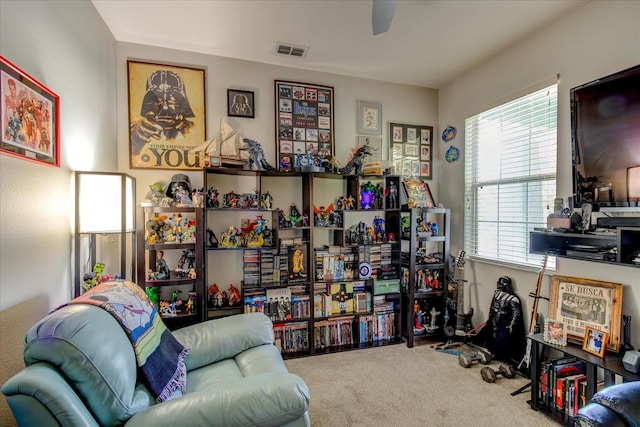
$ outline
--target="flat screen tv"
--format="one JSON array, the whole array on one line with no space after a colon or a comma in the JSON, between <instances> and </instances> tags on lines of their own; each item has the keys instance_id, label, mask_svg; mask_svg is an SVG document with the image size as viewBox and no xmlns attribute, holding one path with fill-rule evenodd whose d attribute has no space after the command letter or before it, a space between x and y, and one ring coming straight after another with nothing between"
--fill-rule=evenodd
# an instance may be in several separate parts
<instances>
[{"instance_id":1,"label":"flat screen tv","mask_svg":"<svg viewBox=\"0 0 640 427\"><path fill-rule=\"evenodd\" d=\"M571 134L573 146L574 204L577 208L584 203L592 203L595 210L604 207L631 207L640 211L640 65L633 67L579 86L570 90L571 112Z\"/></svg>"}]
</instances>

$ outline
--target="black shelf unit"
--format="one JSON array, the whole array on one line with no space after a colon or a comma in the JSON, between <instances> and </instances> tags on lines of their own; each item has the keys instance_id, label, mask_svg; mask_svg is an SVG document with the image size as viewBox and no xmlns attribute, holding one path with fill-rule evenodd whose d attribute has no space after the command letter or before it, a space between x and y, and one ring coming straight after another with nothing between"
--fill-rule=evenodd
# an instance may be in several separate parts
<instances>
[{"instance_id":1,"label":"black shelf unit","mask_svg":"<svg viewBox=\"0 0 640 427\"><path fill-rule=\"evenodd\" d=\"M640 227L621 227L609 231L594 233L563 232L540 230L535 230L530 232L529 252L536 254L546 254L551 256L635 267L640 267Z\"/></svg>"},{"instance_id":2,"label":"black shelf unit","mask_svg":"<svg viewBox=\"0 0 640 427\"><path fill-rule=\"evenodd\" d=\"M444 334L446 303L448 296L448 278L449 274L447 261L450 251L450 209L442 208L402 208L402 216L408 217L408 226L402 230L402 246L403 290L402 294L403 334L406 338L408 347L413 347L416 340L443 338ZM438 288L428 287L420 288L418 278L425 274L427 270L438 272ZM419 222L426 223L431 220L438 224L438 235L431 235L427 232L418 232L417 227ZM428 254L438 254L439 263L418 263L416 255L417 251L424 251ZM424 312L422 324L430 327L423 326L422 330L416 330L416 306ZM427 321L427 315L431 316L431 308L436 312L435 329L431 329L431 321Z\"/></svg>"},{"instance_id":3,"label":"black shelf unit","mask_svg":"<svg viewBox=\"0 0 640 427\"><path fill-rule=\"evenodd\" d=\"M587 402L595 394L599 377L603 379L605 387L616 383L616 377L620 376L623 382L640 381L640 375L627 371L622 364L622 357L617 354L606 354L603 359L583 350L579 345L570 343L566 346L553 345L544 341L542 332L527 336L531 343L531 398L528 402L533 409L541 412L563 425L569 427L574 425L573 418L568 415L547 407L539 399L542 356L548 354L551 349L567 356L572 356L584 362L586 367L585 373L587 377L586 396Z\"/></svg>"},{"instance_id":4,"label":"black shelf unit","mask_svg":"<svg viewBox=\"0 0 640 427\"><path fill-rule=\"evenodd\" d=\"M202 283L204 274L202 233L203 225L203 213L202 208L182 207L137 206L136 221L137 283L144 290L148 287L157 286L161 288L161 300L167 300L167 294L170 289L177 289L184 292L192 292L196 294L195 311L187 313L182 309L176 316L166 316L161 314L169 329L175 329L200 322L204 319L205 300ZM180 243L147 243L146 222L155 216L168 216L174 214L183 215L195 220L195 241ZM192 250L195 255L193 266L196 278L178 277L173 267L168 279L152 279L148 276L149 271L155 272L158 270L157 257L158 252L163 250L166 254ZM184 293L180 299L185 300Z\"/></svg>"}]
</instances>

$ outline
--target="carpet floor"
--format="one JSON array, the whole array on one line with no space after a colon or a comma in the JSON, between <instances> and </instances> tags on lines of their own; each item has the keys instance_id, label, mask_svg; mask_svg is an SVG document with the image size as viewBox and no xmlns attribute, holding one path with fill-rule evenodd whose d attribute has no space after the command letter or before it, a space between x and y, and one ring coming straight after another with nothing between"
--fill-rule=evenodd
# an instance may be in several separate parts
<instances>
[{"instance_id":1,"label":"carpet floor","mask_svg":"<svg viewBox=\"0 0 640 427\"><path fill-rule=\"evenodd\" d=\"M482 380L480 370L485 365L475 364L470 368L464 368L459 365L457 355L436 351L430 344L422 343L410 348L402 344L286 360L287 369L303 378L310 390L310 418L312 427L334 427L362 426L371 427L414 426L455 427L526 426L555 427L559 425L544 415L531 409L527 402L530 397L530 389L511 397L511 392L527 384L528 380L518 376L512 379L500 379L494 383L488 383ZM492 362L489 366L497 369L499 362Z\"/></svg>"}]
</instances>

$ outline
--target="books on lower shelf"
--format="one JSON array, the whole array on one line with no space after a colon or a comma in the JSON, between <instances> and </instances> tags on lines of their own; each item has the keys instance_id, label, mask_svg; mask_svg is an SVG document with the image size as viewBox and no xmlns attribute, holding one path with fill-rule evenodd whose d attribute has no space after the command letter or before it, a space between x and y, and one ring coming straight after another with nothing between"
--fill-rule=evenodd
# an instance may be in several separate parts
<instances>
[{"instance_id":1,"label":"books on lower shelf","mask_svg":"<svg viewBox=\"0 0 640 427\"><path fill-rule=\"evenodd\" d=\"M277 323L273 325L274 335L274 343L281 353L291 353L309 351L309 335L307 322L291 322L289 323Z\"/></svg>"},{"instance_id":2,"label":"books on lower shelf","mask_svg":"<svg viewBox=\"0 0 640 427\"><path fill-rule=\"evenodd\" d=\"M545 361L541 363L540 383L539 392L539 403L550 412L559 416L568 417L575 416L579 409L587 404L587 378L585 371L586 364L573 356ZM604 385L604 381L599 381L595 388L599 389Z\"/></svg>"}]
</instances>

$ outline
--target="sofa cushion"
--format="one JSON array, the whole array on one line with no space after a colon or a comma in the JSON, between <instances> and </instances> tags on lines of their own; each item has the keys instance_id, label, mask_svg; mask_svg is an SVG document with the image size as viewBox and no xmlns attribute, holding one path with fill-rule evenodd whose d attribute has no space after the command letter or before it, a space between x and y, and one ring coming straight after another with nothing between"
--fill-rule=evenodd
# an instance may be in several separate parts
<instances>
[{"instance_id":1,"label":"sofa cushion","mask_svg":"<svg viewBox=\"0 0 640 427\"><path fill-rule=\"evenodd\" d=\"M84 304L64 307L51 313L31 328L25 336L24 362L27 366L40 362L49 363L61 371L71 385L86 400L84 401L101 425L114 425L121 424L135 414L153 404L153 398L146 388L136 383L138 369L133 349L127 336L114 318L102 308Z\"/></svg>"},{"instance_id":2,"label":"sofa cushion","mask_svg":"<svg viewBox=\"0 0 640 427\"><path fill-rule=\"evenodd\" d=\"M226 383L240 380L243 376L236 362L232 358L222 361L187 372L187 393L190 393L214 388Z\"/></svg>"},{"instance_id":3,"label":"sofa cushion","mask_svg":"<svg viewBox=\"0 0 640 427\"><path fill-rule=\"evenodd\" d=\"M640 421L640 381L617 384L606 387L594 394L590 402L599 404L608 408L614 412L620 417L629 425L637 426Z\"/></svg>"}]
</instances>

